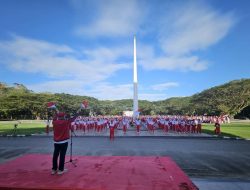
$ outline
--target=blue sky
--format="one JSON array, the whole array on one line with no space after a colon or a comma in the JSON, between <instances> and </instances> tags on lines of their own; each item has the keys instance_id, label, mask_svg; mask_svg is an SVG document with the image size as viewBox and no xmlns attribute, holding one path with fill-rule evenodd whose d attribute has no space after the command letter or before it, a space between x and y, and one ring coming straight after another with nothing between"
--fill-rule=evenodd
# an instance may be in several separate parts
<instances>
[{"instance_id":1,"label":"blue sky","mask_svg":"<svg viewBox=\"0 0 250 190\"><path fill-rule=\"evenodd\" d=\"M250 78L249 62L250 58L250 1L246 0L229 1L225 0L190 1L186 0L157 0L153 1L145 0L48 0L1 0L0 5L0 81L8 84L21 83L36 92L61 92L73 94L93 96L99 99L127 99L133 97L133 36L136 35L137 43L139 94L139 99L158 100L179 96L188 96L200 92L205 89L236 79Z\"/></svg>"}]
</instances>

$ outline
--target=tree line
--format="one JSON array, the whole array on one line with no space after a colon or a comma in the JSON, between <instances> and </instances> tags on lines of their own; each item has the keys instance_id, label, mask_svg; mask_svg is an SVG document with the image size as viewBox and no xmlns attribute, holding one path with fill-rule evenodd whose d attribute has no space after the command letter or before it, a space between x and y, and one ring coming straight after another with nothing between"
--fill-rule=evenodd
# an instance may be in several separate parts
<instances>
[{"instance_id":1,"label":"tree line","mask_svg":"<svg viewBox=\"0 0 250 190\"><path fill-rule=\"evenodd\" d=\"M133 103L132 99L109 101L110 100L103 101L87 96L82 96L59 93L51 94L53 93L36 93L26 88L24 85L15 83L14 85L10 86L0 82L0 119L46 119L47 115L47 109L46 104L51 101L56 102L58 108L68 113L74 113L79 108L80 104L83 100L87 100L89 103L89 108L82 110L82 115L122 115L123 111L128 110L132 110ZM235 80L225 84L208 89L188 97L175 97L160 101L155 101L151 102L146 100L139 100L139 108L142 115L219 115L226 114L232 116L250 118L250 79L243 79L239 80Z\"/></svg>"}]
</instances>

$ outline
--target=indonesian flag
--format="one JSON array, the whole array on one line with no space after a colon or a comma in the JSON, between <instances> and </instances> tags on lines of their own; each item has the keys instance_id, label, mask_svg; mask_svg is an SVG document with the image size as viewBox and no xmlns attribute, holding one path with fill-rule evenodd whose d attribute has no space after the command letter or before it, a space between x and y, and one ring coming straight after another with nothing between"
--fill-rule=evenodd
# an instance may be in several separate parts
<instances>
[{"instance_id":1,"label":"indonesian flag","mask_svg":"<svg viewBox=\"0 0 250 190\"><path fill-rule=\"evenodd\" d=\"M47 104L47 108L52 109L56 108L56 106L54 102L48 102Z\"/></svg>"},{"instance_id":2,"label":"indonesian flag","mask_svg":"<svg viewBox=\"0 0 250 190\"><path fill-rule=\"evenodd\" d=\"M88 106L88 101L84 100L81 105L81 108L86 109Z\"/></svg>"}]
</instances>

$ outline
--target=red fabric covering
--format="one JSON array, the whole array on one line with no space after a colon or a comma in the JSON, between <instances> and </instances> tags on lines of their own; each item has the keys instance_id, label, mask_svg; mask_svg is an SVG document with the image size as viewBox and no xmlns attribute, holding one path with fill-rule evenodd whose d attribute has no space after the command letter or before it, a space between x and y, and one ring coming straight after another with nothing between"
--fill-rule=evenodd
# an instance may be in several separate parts
<instances>
[{"instance_id":1,"label":"red fabric covering","mask_svg":"<svg viewBox=\"0 0 250 190\"><path fill-rule=\"evenodd\" d=\"M177 165L169 157L151 157L129 156L75 156L74 159L77 158L77 167L74 167L71 163L65 164L69 171L61 176L50 174L51 170L51 155L46 155L32 154L16 158L18 159L0 165L0 189L9 189L16 190L33 189L82 190L120 190L124 189L129 190L168 190L193 190L197 188Z\"/></svg>"}]
</instances>

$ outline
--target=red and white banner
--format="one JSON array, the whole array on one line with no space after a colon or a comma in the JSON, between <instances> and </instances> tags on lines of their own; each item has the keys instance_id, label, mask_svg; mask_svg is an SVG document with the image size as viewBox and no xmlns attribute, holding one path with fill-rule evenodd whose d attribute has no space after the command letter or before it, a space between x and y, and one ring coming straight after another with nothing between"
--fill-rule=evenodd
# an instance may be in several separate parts
<instances>
[{"instance_id":1,"label":"red and white banner","mask_svg":"<svg viewBox=\"0 0 250 190\"><path fill-rule=\"evenodd\" d=\"M81 105L81 108L85 109L88 108L88 101L84 100Z\"/></svg>"},{"instance_id":2,"label":"red and white banner","mask_svg":"<svg viewBox=\"0 0 250 190\"><path fill-rule=\"evenodd\" d=\"M56 106L54 102L48 102L47 104L47 108L52 109L56 108Z\"/></svg>"}]
</instances>

